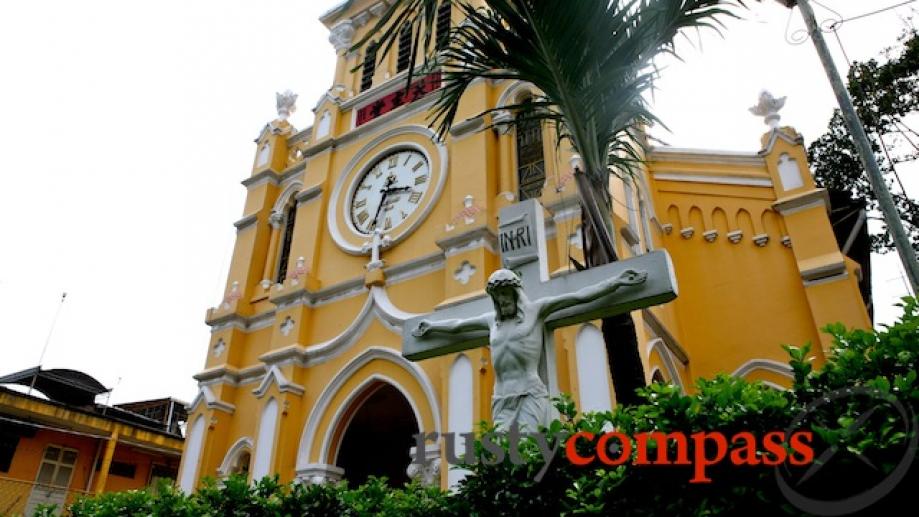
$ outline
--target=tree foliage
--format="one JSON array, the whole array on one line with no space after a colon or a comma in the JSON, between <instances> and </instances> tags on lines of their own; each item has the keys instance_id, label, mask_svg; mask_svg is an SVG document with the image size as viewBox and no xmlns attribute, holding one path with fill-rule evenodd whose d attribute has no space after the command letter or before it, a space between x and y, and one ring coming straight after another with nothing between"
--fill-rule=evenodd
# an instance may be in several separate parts
<instances>
[{"instance_id":1,"label":"tree foliage","mask_svg":"<svg viewBox=\"0 0 919 517\"><path fill-rule=\"evenodd\" d=\"M915 248L919 251L919 205L894 184L893 172L896 165L914 163L919 157L919 133L909 126L906 119L919 111L919 35L914 28L901 35L898 47L886 50L884 62L875 59L853 63L848 74L848 88L854 104L867 132L882 172L886 177L894 199ZM817 183L826 188L848 192L856 199L865 199L872 214L878 212L877 202L853 142L838 108L830 120L827 131L809 146L809 158ZM893 250L893 243L886 227L872 236L872 247L876 252Z\"/></svg>"}]
</instances>

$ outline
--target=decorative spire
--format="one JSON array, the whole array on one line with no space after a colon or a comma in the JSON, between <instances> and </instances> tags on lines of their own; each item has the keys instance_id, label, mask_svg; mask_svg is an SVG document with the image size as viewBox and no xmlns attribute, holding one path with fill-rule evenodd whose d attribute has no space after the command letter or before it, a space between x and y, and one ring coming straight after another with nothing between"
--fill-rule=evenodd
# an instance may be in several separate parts
<instances>
[{"instance_id":1,"label":"decorative spire","mask_svg":"<svg viewBox=\"0 0 919 517\"><path fill-rule=\"evenodd\" d=\"M769 91L762 90L759 95L759 99L757 104L749 108L749 112L757 116L765 117L765 123L772 129L777 129L780 119L779 111L783 108L787 97L776 98Z\"/></svg>"},{"instance_id":2,"label":"decorative spire","mask_svg":"<svg viewBox=\"0 0 919 517\"><path fill-rule=\"evenodd\" d=\"M279 119L285 121L290 117L290 115L296 111L296 102L298 95L290 90L289 89L282 93L276 93L276 104L278 116Z\"/></svg>"}]
</instances>

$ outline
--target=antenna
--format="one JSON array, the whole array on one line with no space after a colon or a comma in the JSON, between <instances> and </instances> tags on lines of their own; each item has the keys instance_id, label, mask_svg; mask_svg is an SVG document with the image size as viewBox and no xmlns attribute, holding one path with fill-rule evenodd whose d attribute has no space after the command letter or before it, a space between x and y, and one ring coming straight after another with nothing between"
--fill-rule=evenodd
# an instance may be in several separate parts
<instances>
[{"instance_id":1,"label":"antenna","mask_svg":"<svg viewBox=\"0 0 919 517\"><path fill-rule=\"evenodd\" d=\"M67 293L63 292L56 312L53 319L41 353L37 368L34 374L29 389L28 394L30 397L33 390L45 356L59 316L62 308L66 299Z\"/></svg>"},{"instance_id":2,"label":"antenna","mask_svg":"<svg viewBox=\"0 0 919 517\"><path fill-rule=\"evenodd\" d=\"M102 414L105 415L107 410L110 406L111 395L121 382L122 378L123 377L119 376L116 381L115 385L110 389L106 395L106 401L103 410Z\"/></svg>"}]
</instances>

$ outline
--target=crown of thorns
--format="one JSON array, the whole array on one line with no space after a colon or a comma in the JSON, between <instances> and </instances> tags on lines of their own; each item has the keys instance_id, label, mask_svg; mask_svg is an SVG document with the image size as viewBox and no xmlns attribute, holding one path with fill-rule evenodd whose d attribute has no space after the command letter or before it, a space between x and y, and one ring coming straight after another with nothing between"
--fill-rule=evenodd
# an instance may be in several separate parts
<instances>
[{"instance_id":1,"label":"crown of thorns","mask_svg":"<svg viewBox=\"0 0 919 517\"><path fill-rule=\"evenodd\" d=\"M512 271L505 269L499 269L493 273L489 278L485 289L487 294L492 295L497 288L506 287L522 288L522 283L519 277Z\"/></svg>"}]
</instances>

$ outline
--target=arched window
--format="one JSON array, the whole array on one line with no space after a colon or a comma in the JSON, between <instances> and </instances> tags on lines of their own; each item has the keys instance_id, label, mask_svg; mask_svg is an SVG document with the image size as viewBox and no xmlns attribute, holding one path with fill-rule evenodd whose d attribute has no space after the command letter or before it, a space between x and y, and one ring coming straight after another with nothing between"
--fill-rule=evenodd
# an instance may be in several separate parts
<instances>
[{"instance_id":1,"label":"arched window","mask_svg":"<svg viewBox=\"0 0 919 517\"><path fill-rule=\"evenodd\" d=\"M256 167L260 167L265 165L268 163L270 156L270 143L265 143L260 149L257 156L256 163Z\"/></svg>"},{"instance_id":2,"label":"arched window","mask_svg":"<svg viewBox=\"0 0 919 517\"><path fill-rule=\"evenodd\" d=\"M532 198L539 198L542 193L542 189L546 179L542 129L540 121L526 118L525 111L517 113L516 134L517 166L518 176L518 200L521 201ZM523 102L530 102L529 98Z\"/></svg>"},{"instance_id":3,"label":"arched window","mask_svg":"<svg viewBox=\"0 0 919 517\"><path fill-rule=\"evenodd\" d=\"M295 200L296 196L292 195L285 210L284 219L282 223L283 227L283 231L278 261L277 275L275 279L276 283L283 283L287 274L295 223L297 206Z\"/></svg>"},{"instance_id":4,"label":"arched window","mask_svg":"<svg viewBox=\"0 0 919 517\"><path fill-rule=\"evenodd\" d=\"M412 48L412 37L411 26L407 26L399 33L398 43L397 66L397 72L401 72L409 67Z\"/></svg>"},{"instance_id":5,"label":"arched window","mask_svg":"<svg viewBox=\"0 0 919 517\"><path fill-rule=\"evenodd\" d=\"M241 451L233 463L233 466L230 467L230 474L241 474L245 476L249 474L249 466L252 462L252 454L248 451Z\"/></svg>"},{"instance_id":6,"label":"arched window","mask_svg":"<svg viewBox=\"0 0 919 517\"><path fill-rule=\"evenodd\" d=\"M439 50L446 48L449 42L449 34L451 22L451 2L443 2L438 6L436 22L436 49Z\"/></svg>"},{"instance_id":7,"label":"arched window","mask_svg":"<svg viewBox=\"0 0 919 517\"><path fill-rule=\"evenodd\" d=\"M660 370L655 370L653 374L652 373L652 377L651 381L654 383L665 384L669 384L664 377Z\"/></svg>"},{"instance_id":8,"label":"arched window","mask_svg":"<svg viewBox=\"0 0 919 517\"><path fill-rule=\"evenodd\" d=\"M250 469L251 459L251 453L247 450L243 450L237 455L235 460L231 465L228 474L233 475L240 475L247 476Z\"/></svg>"},{"instance_id":9,"label":"arched window","mask_svg":"<svg viewBox=\"0 0 919 517\"><path fill-rule=\"evenodd\" d=\"M360 90L364 91L368 89L372 86L373 76L375 72L376 60L378 46L376 42L369 42L366 47L362 69L362 75L361 79Z\"/></svg>"}]
</instances>

